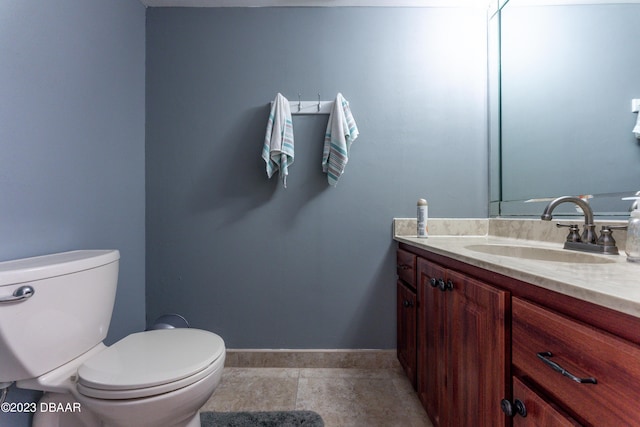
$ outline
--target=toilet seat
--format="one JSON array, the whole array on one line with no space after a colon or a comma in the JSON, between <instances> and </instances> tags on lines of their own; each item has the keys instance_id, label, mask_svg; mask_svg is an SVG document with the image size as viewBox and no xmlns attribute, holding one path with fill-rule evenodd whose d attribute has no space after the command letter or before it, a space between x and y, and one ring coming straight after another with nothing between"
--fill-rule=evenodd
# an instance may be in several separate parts
<instances>
[{"instance_id":1,"label":"toilet seat","mask_svg":"<svg viewBox=\"0 0 640 427\"><path fill-rule=\"evenodd\" d=\"M223 356L225 349L223 340L216 334L198 329L178 328L142 332L130 335L85 361L78 370L77 391L83 395L100 399L131 399L151 396L172 391L192 384L219 368L215 362Z\"/></svg>"}]
</instances>

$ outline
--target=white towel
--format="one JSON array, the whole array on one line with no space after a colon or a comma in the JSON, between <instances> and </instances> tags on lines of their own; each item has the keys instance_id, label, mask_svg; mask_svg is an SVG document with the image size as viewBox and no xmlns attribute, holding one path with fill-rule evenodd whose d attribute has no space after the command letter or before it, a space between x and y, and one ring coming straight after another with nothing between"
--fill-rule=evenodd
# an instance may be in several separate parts
<instances>
[{"instance_id":1,"label":"white towel","mask_svg":"<svg viewBox=\"0 0 640 427\"><path fill-rule=\"evenodd\" d=\"M636 124L632 132L637 139L640 139L640 113L638 113L638 116Z\"/></svg>"},{"instance_id":2,"label":"white towel","mask_svg":"<svg viewBox=\"0 0 640 427\"><path fill-rule=\"evenodd\" d=\"M270 179L274 173L279 170L283 185L286 189L286 181L288 173L288 168L294 161L294 141L292 120L289 101L282 94L278 93L272 104L266 130L265 139L262 152L262 157L266 164L266 173Z\"/></svg>"},{"instance_id":3,"label":"white towel","mask_svg":"<svg viewBox=\"0 0 640 427\"><path fill-rule=\"evenodd\" d=\"M344 98L341 93L338 93L330 114L325 135L322 164L323 172L327 174L329 184L335 186L343 173L349 157L349 152L351 144L358 136L359 132L348 103Z\"/></svg>"}]
</instances>

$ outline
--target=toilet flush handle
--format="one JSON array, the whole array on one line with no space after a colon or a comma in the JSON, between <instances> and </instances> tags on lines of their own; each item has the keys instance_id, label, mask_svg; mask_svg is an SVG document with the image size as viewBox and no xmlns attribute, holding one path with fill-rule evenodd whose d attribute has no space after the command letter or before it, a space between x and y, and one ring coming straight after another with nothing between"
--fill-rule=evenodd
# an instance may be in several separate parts
<instances>
[{"instance_id":1,"label":"toilet flush handle","mask_svg":"<svg viewBox=\"0 0 640 427\"><path fill-rule=\"evenodd\" d=\"M29 298L34 295L35 291L33 287L26 285L27 286L22 286L15 290L11 296L0 298L0 303L10 303L23 301Z\"/></svg>"}]
</instances>

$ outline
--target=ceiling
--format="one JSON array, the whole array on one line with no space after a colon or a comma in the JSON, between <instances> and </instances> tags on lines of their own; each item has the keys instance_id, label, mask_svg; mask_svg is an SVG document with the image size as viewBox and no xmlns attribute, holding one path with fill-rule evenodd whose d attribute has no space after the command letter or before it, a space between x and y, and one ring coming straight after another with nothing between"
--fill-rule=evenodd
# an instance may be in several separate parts
<instances>
[{"instance_id":1,"label":"ceiling","mask_svg":"<svg viewBox=\"0 0 640 427\"><path fill-rule=\"evenodd\" d=\"M146 7L458 7L486 9L490 6L495 8L498 3L502 4L507 0L140 0ZM508 0L516 5L530 6L580 4L636 3L640 3L640 0Z\"/></svg>"},{"instance_id":2,"label":"ceiling","mask_svg":"<svg viewBox=\"0 0 640 427\"><path fill-rule=\"evenodd\" d=\"M479 0L140 0L145 6L152 7L282 7L293 6L298 7L302 6L313 7L428 7L474 7L486 9L489 1Z\"/></svg>"}]
</instances>

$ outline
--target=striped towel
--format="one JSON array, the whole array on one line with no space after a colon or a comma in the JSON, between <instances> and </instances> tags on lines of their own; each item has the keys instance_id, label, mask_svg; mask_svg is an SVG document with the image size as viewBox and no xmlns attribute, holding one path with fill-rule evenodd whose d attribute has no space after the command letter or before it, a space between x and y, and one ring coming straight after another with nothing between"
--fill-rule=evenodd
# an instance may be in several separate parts
<instances>
[{"instance_id":1,"label":"striped towel","mask_svg":"<svg viewBox=\"0 0 640 427\"><path fill-rule=\"evenodd\" d=\"M272 104L270 113L267 125L265 139L262 152L262 157L266 164L266 172L269 179L278 169L285 189L288 172L288 167L294 162L294 142L292 120L289 102L282 94L278 93Z\"/></svg>"},{"instance_id":2,"label":"striped towel","mask_svg":"<svg viewBox=\"0 0 640 427\"><path fill-rule=\"evenodd\" d=\"M351 144L359 135L358 129L350 109L349 104L344 98L341 93L338 93L329 117L324 142L322 165L323 172L327 174L329 185L336 186L339 178L343 173L346 165L348 161L348 157Z\"/></svg>"}]
</instances>

